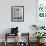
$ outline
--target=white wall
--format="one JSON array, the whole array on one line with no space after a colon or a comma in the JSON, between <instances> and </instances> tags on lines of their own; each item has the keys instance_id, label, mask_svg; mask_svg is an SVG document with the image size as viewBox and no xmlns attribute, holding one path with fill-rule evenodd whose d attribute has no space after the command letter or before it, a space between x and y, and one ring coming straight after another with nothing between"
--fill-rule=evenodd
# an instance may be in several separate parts
<instances>
[{"instance_id":1,"label":"white wall","mask_svg":"<svg viewBox=\"0 0 46 46\"><path fill-rule=\"evenodd\" d=\"M19 31L22 32L30 32L31 36L32 35L32 31L33 32L30 27L32 24L36 24L36 0L0 0L0 34L1 34L7 30L7 29L13 27L17 27L15 26L19 27ZM24 6L24 22L11 22L11 6Z\"/></svg>"},{"instance_id":2,"label":"white wall","mask_svg":"<svg viewBox=\"0 0 46 46\"><path fill-rule=\"evenodd\" d=\"M3 30L1 31L0 32L1 33L4 29L14 27L18 26L20 29L19 31L24 32L25 31L26 32L30 31L29 28L31 24L36 24L36 0L35 1L33 0L19 0L21 1L17 0L12 1L14 0L0 0L0 30ZM11 22L11 6L24 6L24 22Z\"/></svg>"}]
</instances>

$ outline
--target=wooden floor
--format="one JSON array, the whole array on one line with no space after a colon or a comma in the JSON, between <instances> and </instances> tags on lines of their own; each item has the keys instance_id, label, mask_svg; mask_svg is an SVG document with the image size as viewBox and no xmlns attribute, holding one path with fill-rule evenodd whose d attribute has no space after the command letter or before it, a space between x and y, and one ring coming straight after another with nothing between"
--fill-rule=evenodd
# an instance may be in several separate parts
<instances>
[{"instance_id":1,"label":"wooden floor","mask_svg":"<svg viewBox=\"0 0 46 46\"><path fill-rule=\"evenodd\" d=\"M15 46L15 41L14 43L10 42L10 44L9 42L7 46ZM30 46L37 46L37 43L32 43L34 42L30 43ZM2 44L0 41L0 46L4 46L4 45L3 41ZM46 44L45 42L44 45L41 46L46 46ZM25 46L25 45L24 44L24 46Z\"/></svg>"}]
</instances>

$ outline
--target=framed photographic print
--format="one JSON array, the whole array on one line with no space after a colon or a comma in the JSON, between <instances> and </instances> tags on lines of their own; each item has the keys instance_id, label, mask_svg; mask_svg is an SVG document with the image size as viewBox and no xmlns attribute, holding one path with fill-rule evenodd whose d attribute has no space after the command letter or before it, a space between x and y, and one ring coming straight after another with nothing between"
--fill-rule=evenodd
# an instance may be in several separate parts
<instances>
[{"instance_id":1,"label":"framed photographic print","mask_svg":"<svg viewBox=\"0 0 46 46\"><path fill-rule=\"evenodd\" d=\"M14 22L23 22L24 20L24 6L11 6L11 21Z\"/></svg>"}]
</instances>

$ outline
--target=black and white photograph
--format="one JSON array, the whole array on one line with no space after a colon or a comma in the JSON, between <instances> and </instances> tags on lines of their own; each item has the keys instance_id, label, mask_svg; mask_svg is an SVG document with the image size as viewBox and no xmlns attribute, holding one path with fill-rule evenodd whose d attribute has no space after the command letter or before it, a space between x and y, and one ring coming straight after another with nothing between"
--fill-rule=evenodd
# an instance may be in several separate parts
<instances>
[{"instance_id":1,"label":"black and white photograph","mask_svg":"<svg viewBox=\"0 0 46 46\"><path fill-rule=\"evenodd\" d=\"M23 22L24 20L24 6L11 6L11 21L14 22Z\"/></svg>"}]
</instances>

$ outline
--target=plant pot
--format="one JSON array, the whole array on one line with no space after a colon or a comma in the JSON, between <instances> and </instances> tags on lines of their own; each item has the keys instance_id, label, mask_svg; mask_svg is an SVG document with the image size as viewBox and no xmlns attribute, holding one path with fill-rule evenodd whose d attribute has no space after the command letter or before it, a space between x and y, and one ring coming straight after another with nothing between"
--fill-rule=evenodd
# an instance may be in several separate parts
<instances>
[{"instance_id":1,"label":"plant pot","mask_svg":"<svg viewBox=\"0 0 46 46\"><path fill-rule=\"evenodd\" d=\"M36 41L40 44L43 43L45 39L39 39Z\"/></svg>"},{"instance_id":2,"label":"plant pot","mask_svg":"<svg viewBox=\"0 0 46 46\"><path fill-rule=\"evenodd\" d=\"M40 43L44 43L44 40L46 39L40 39Z\"/></svg>"},{"instance_id":3,"label":"plant pot","mask_svg":"<svg viewBox=\"0 0 46 46\"><path fill-rule=\"evenodd\" d=\"M37 43L40 43L40 39L37 39Z\"/></svg>"}]
</instances>

